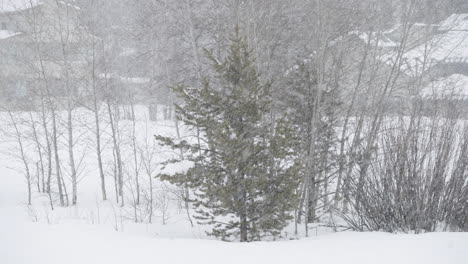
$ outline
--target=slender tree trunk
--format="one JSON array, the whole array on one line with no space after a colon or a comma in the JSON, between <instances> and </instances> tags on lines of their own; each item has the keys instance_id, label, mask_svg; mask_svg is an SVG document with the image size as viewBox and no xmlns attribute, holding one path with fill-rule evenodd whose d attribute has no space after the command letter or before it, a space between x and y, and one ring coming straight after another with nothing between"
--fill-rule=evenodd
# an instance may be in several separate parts
<instances>
[{"instance_id":1,"label":"slender tree trunk","mask_svg":"<svg viewBox=\"0 0 468 264\"><path fill-rule=\"evenodd\" d=\"M41 147L41 144L39 139L35 122L31 112L30 113L30 118L31 124L33 131L33 137L35 141L36 145L36 149L38 153L39 161L37 164L37 168L38 168L37 172L38 177L37 182L38 180L38 188L39 192L46 192L45 187L45 175L44 166L43 155ZM42 186L42 191L41 189Z\"/></svg>"},{"instance_id":2,"label":"slender tree trunk","mask_svg":"<svg viewBox=\"0 0 468 264\"><path fill-rule=\"evenodd\" d=\"M27 188L28 198L27 196L28 205L32 205L32 186L31 175L29 166L26 155L25 156L25 151L22 138L17 123L12 114L9 110L8 113L12 122L12 124L15 130L15 134L16 140L17 141L20 153L20 157L22 162L24 166L26 179L27 183Z\"/></svg>"},{"instance_id":3,"label":"slender tree trunk","mask_svg":"<svg viewBox=\"0 0 468 264\"><path fill-rule=\"evenodd\" d=\"M47 174L46 187L46 191L48 195L51 208L51 210L54 210L53 201L51 191L52 166L53 161L52 160L52 151L51 144L49 136L49 131L47 126L46 113L43 93L41 91L41 111L42 127L44 131L44 135L46 144L47 158Z\"/></svg>"},{"instance_id":4,"label":"slender tree trunk","mask_svg":"<svg viewBox=\"0 0 468 264\"><path fill-rule=\"evenodd\" d=\"M149 185L150 198L149 205L149 223L152 223L153 211L154 197L153 182L153 178L151 174L151 172L148 173Z\"/></svg>"},{"instance_id":5,"label":"slender tree trunk","mask_svg":"<svg viewBox=\"0 0 468 264\"><path fill-rule=\"evenodd\" d=\"M140 191L139 174L139 170L138 166L139 166L137 155L136 131L136 119L135 114L133 101L131 102L132 132L132 143L134 159L135 173L136 193L136 204L139 205L140 203Z\"/></svg>"},{"instance_id":6,"label":"slender tree trunk","mask_svg":"<svg viewBox=\"0 0 468 264\"><path fill-rule=\"evenodd\" d=\"M240 242L248 242L248 227L247 208L247 195L245 191L244 192L245 188L243 188L242 193L243 206L242 206L240 214Z\"/></svg>"},{"instance_id":7,"label":"slender tree trunk","mask_svg":"<svg viewBox=\"0 0 468 264\"><path fill-rule=\"evenodd\" d=\"M111 128L112 134L112 138L116 162L117 175L116 175L118 190L118 194L121 198L121 203L122 207L124 205L123 192L123 179L122 166L122 162L119 143L118 142L118 134L117 136L118 130L118 125L117 121L118 122L114 116L112 109L111 104L108 100L107 105L109 117Z\"/></svg>"},{"instance_id":8,"label":"slender tree trunk","mask_svg":"<svg viewBox=\"0 0 468 264\"><path fill-rule=\"evenodd\" d=\"M77 174L74 155L74 142L73 129L72 110L73 112L72 99L68 98L67 120L68 140L68 145L69 163L71 175L72 185L72 205L76 205L77 203L77 185L78 183L77 178Z\"/></svg>"},{"instance_id":9,"label":"slender tree trunk","mask_svg":"<svg viewBox=\"0 0 468 264\"><path fill-rule=\"evenodd\" d=\"M101 188L102 198L104 201L107 200L106 186L105 183L105 176L103 168L102 155L101 138L100 133L101 133L100 129L99 108L97 105L97 100L95 96L94 99L94 113L95 125L96 149L100 179L101 183Z\"/></svg>"},{"instance_id":10,"label":"slender tree trunk","mask_svg":"<svg viewBox=\"0 0 468 264\"><path fill-rule=\"evenodd\" d=\"M56 116L55 109L54 111L52 106L51 108L52 124L52 141L55 160L55 165L57 184L59 195L60 202L60 206L65 206L65 203L63 190L61 172L60 165L60 161L58 149L58 137L56 120Z\"/></svg>"}]
</instances>

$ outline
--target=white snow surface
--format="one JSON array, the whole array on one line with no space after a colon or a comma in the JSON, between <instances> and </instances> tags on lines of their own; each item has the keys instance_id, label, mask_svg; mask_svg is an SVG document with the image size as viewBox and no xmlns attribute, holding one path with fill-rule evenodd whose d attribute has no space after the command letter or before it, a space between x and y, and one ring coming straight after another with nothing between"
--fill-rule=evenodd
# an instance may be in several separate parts
<instances>
[{"instance_id":1,"label":"white snow surface","mask_svg":"<svg viewBox=\"0 0 468 264\"><path fill-rule=\"evenodd\" d=\"M156 238L149 235L145 236L115 232L103 229L98 226L85 225L74 222L63 223L59 225L33 224L15 221L9 222L4 219L1 221L0 256L2 263L12 264L19 263L56 264L111 263L115 264L132 263L202 263L206 264L229 263L315 263L404 264L428 264L435 263L465 264L468 257L468 239L466 234L456 233L449 234L437 233L421 235L396 235L380 233L338 233L294 241L268 242L260 242L245 244L205 240Z\"/></svg>"},{"instance_id":2,"label":"white snow surface","mask_svg":"<svg viewBox=\"0 0 468 264\"><path fill-rule=\"evenodd\" d=\"M0 30L0 40L9 38L21 34L20 32L16 32L7 30Z\"/></svg>"},{"instance_id":3,"label":"white snow surface","mask_svg":"<svg viewBox=\"0 0 468 264\"><path fill-rule=\"evenodd\" d=\"M461 31L468 31L468 14L453 14L445 20L440 23L439 26L439 30L444 31L448 31L452 30L456 31L460 30Z\"/></svg>"},{"instance_id":4,"label":"white snow surface","mask_svg":"<svg viewBox=\"0 0 468 264\"><path fill-rule=\"evenodd\" d=\"M416 59L416 56L420 56L420 58L424 58L424 55L430 53L430 59L437 61L452 60L465 58L468 58L468 31L450 31L441 35L437 35L427 44L429 45L423 44L408 53L408 58Z\"/></svg>"},{"instance_id":5,"label":"white snow surface","mask_svg":"<svg viewBox=\"0 0 468 264\"><path fill-rule=\"evenodd\" d=\"M407 74L416 76L422 72L439 63L449 63L466 62L468 59L468 31L448 31L448 32L436 35L429 41L414 48L405 53L403 57L403 61L402 70L406 72ZM391 63L394 61L396 53L390 53L384 56L384 59Z\"/></svg>"},{"instance_id":6,"label":"white snow surface","mask_svg":"<svg viewBox=\"0 0 468 264\"><path fill-rule=\"evenodd\" d=\"M371 37L370 37L368 32L364 32L354 31L355 32L351 32L351 34L355 34L365 43L369 42L369 37L371 40L370 42L371 46L377 46L383 48L397 48L399 44L394 41L390 39L384 34L377 32L373 33Z\"/></svg>"},{"instance_id":7,"label":"white snow surface","mask_svg":"<svg viewBox=\"0 0 468 264\"><path fill-rule=\"evenodd\" d=\"M244 243L231 243L218 241L205 235L206 226L195 225L191 227L183 211L172 210L165 224L162 223L160 214L156 213L152 224L135 223L125 217L131 216L131 207L120 208L113 200L112 187L112 179L107 177L109 201L100 202L99 179L95 171L88 171L81 179L79 186L79 203L76 207L50 209L46 199L38 193L33 194L33 206L28 208L25 204L26 194L26 184L19 163L5 153L14 148L14 143L4 138L0 140L0 264L82 264L105 263L119 264L138 263L208 264L229 263L243 264L256 263L315 263L346 264L350 263L367 264L437 264L441 263L458 264L466 264L468 259L468 233L435 233L418 235L410 234L367 233L348 232L334 233L319 229L311 231L312 237L288 241ZM139 140L143 138L152 139L153 131L168 135L176 133L170 122L146 123L139 121L137 133ZM91 163L95 158L89 148L77 149L77 153L87 153L83 163ZM76 118L79 122L92 121L80 110ZM5 128L5 115L0 114L0 128ZM105 151L105 161L112 156ZM186 169L184 165L179 170ZM105 145L108 139L104 138Z\"/></svg>"}]
</instances>

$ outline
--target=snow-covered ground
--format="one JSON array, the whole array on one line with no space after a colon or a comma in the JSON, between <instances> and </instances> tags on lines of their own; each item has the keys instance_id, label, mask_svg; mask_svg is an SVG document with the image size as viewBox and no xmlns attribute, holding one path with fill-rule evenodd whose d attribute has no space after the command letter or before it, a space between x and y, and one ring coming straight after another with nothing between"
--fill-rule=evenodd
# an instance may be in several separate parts
<instances>
[{"instance_id":1,"label":"snow-covered ground","mask_svg":"<svg viewBox=\"0 0 468 264\"><path fill-rule=\"evenodd\" d=\"M184 210L179 209L175 200L169 196L169 206L163 219L161 205L156 206L153 222L134 223L132 207L129 202L124 208L117 205L113 197L111 176L107 177L109 201L104 202L100 201L99 180L95 170L85 168L86 163L91 168L95 159L94 153L85 130L78 131L77 157L82 157L83 170L78 187L79 196L78 205L74 207L50 209L46 197L34 191L32 206L26 206L26 186L19 162L8 155L9 151L14 149L14 142L3 137L0 141L0 264L60 264L109 263L115 264L130 263L270 263L330 263L334 264L355 263L363 264L368 263L422 263L426 264L437 263L464 264L468 263L468 233L437 233L418 235L350 232L332 233L325 229L318 229L312 232L312 237L297 240L269 242L259 242L246 244L221 242L205 235L206 226L191 226ZM140 144L145 139L151 139L154 133L174 134L175 130L169 122L149 123L140 117L137 132ZM87 128L89 120L81 110L77 114L76 122ZM104 151L107 165L111 156L110 151ZM162 150L157 149L158 155L168 154ZM131 154L127 165L131 171ZM35 153L31 152L29 156L33 161ZM292 227L284 232L292 233ZM124 140L123 146L129 143ZM130 153L127 149L124 156ZM123 126L129 126L122 121ZM108 144L108 138L103 143Z\"/></svg>"},{"instance_id":2,"label":"snow-covered ground","mask_svg":"<svg viewBox=\"0 0 468 264\"><path fill-rule=\"evenodd\" d=\"M160 237L149 232L144 234L128 232L117 232L104 226L90 224L76 219L63 219L59 224L34 223L23 217L24 210L21 206L11 207L2 205L0 209L0 263L11 264L29 263L44 264L123 263L202 263L206 264L217 263L322 263L397 264L435 263L465 264L468 258L468 234L460 233L438 233L419 235L397 235L381 233L359 233L347 232L323 235L301 240L274 242L260 242L247 244L233 243L199 239L173 239L169 237Z\"/></svg>"},{"instance_id":3,"label":"snow-covered ground","mask_svg":"<svg viewBox=\"0 0 468 264\"><path fill-rule=\"evenodd\" d=\"M278 242L261 242L246 244L233 243L205 240L157 238L150 235L140 235L114 232L98 226L71 221L57 225L37 224L11 219L1 219L0 256L1 263L15 264L20 263L53 264L65 263L69 264L96 263L203 263L207 264L224 263L324 263L395 264L438 263L465 264L468 258L468 234L445 234L440 233L420 235L395 235L379 233L338 233L294 241Z\"/></svg>"}]
</instances>

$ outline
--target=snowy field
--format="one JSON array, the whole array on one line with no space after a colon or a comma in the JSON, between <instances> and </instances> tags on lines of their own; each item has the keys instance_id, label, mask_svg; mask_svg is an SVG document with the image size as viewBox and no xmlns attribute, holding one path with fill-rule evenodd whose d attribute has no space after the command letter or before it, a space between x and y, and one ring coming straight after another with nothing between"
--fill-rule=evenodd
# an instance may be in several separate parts
<instances>
[{"instance_id":1,"label":"snowy field","mask_svg":"<svg viewBox=\"0 0 468 264\"><path fill-rule=\"evenodd\" d=\"M191 226L185 212L178 207L176 201L169 197L167 208L161 205L155 207L154 219L151 224L146 221L134 223L131 201L127 201L126 206L120 207L113 199L112 178L108 176L109 201L104 202L100 201L99 180L95 170L88 170L86 164L92 164L95 158L91 143L87 141L86 130L78 131L77 157L82 157L82 166L78 188L78 206L50 210L46 196L33 192L33 205L28 207L26 203L26 184L21 169L21 163L6 153L15 148L14 142L6 138L0 140L0 264L111 263L115 264L132 263L282 263L330 263L334 264L357 263L361 264L370 263L419 263L430 264L443 263L464 264L468 263L468 233L435 233L419 235L345 232L333 233L325 229L312 230L310 238L244 244L221 242L205 235L206 226ZM140 117L137 126L139 142L152 139L153 131L160 131L168 135L175 135L175 130L170 121L154 123ZM75 121L85 127L89 127L90 120L79 110ZM106 158L106 165L112 155L104 151ZM169 154L161 150L157 150L158 155L163 156ZM285 230L285 237L292 233L293 228ZM166 200L165 196L160 196L160 204ZM129 127L122 121L122 127ZM160 183L156 184L160 187L165 187ZM106 145L109 139L104 139ZM124 159L131 160L130 156Z\"/></svg>"}]
</instances>

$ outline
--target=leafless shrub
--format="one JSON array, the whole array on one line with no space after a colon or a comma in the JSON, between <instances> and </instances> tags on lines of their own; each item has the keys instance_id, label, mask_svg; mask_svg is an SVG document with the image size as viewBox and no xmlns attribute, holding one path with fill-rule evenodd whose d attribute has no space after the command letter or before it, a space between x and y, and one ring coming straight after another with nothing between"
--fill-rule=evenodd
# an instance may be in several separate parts
<instances>
[{"instance_id":1,"label":"leafless shrub","mask_svg":"<svg viewBox=\"0 0 468 264\"><path fill-rule=\"evenodd\" d=\"M369 173L360 186L356 180L351 181L350 190L353 196L358 198L350 201L354 210L352 214L344 215L344 219L356 230L378 230L390 232L434 232L443 222L446 229L467 230L468 188L467 184L468 174L467 160L468 150L468 126L461 124L457 118L451 118L423 117L415 114L411 117L400 117L398 121L386 126L381 134L375 154L369 161ZM360 169L358 166L356 170L358 174Z\"/></svg>"}]
</instances>

